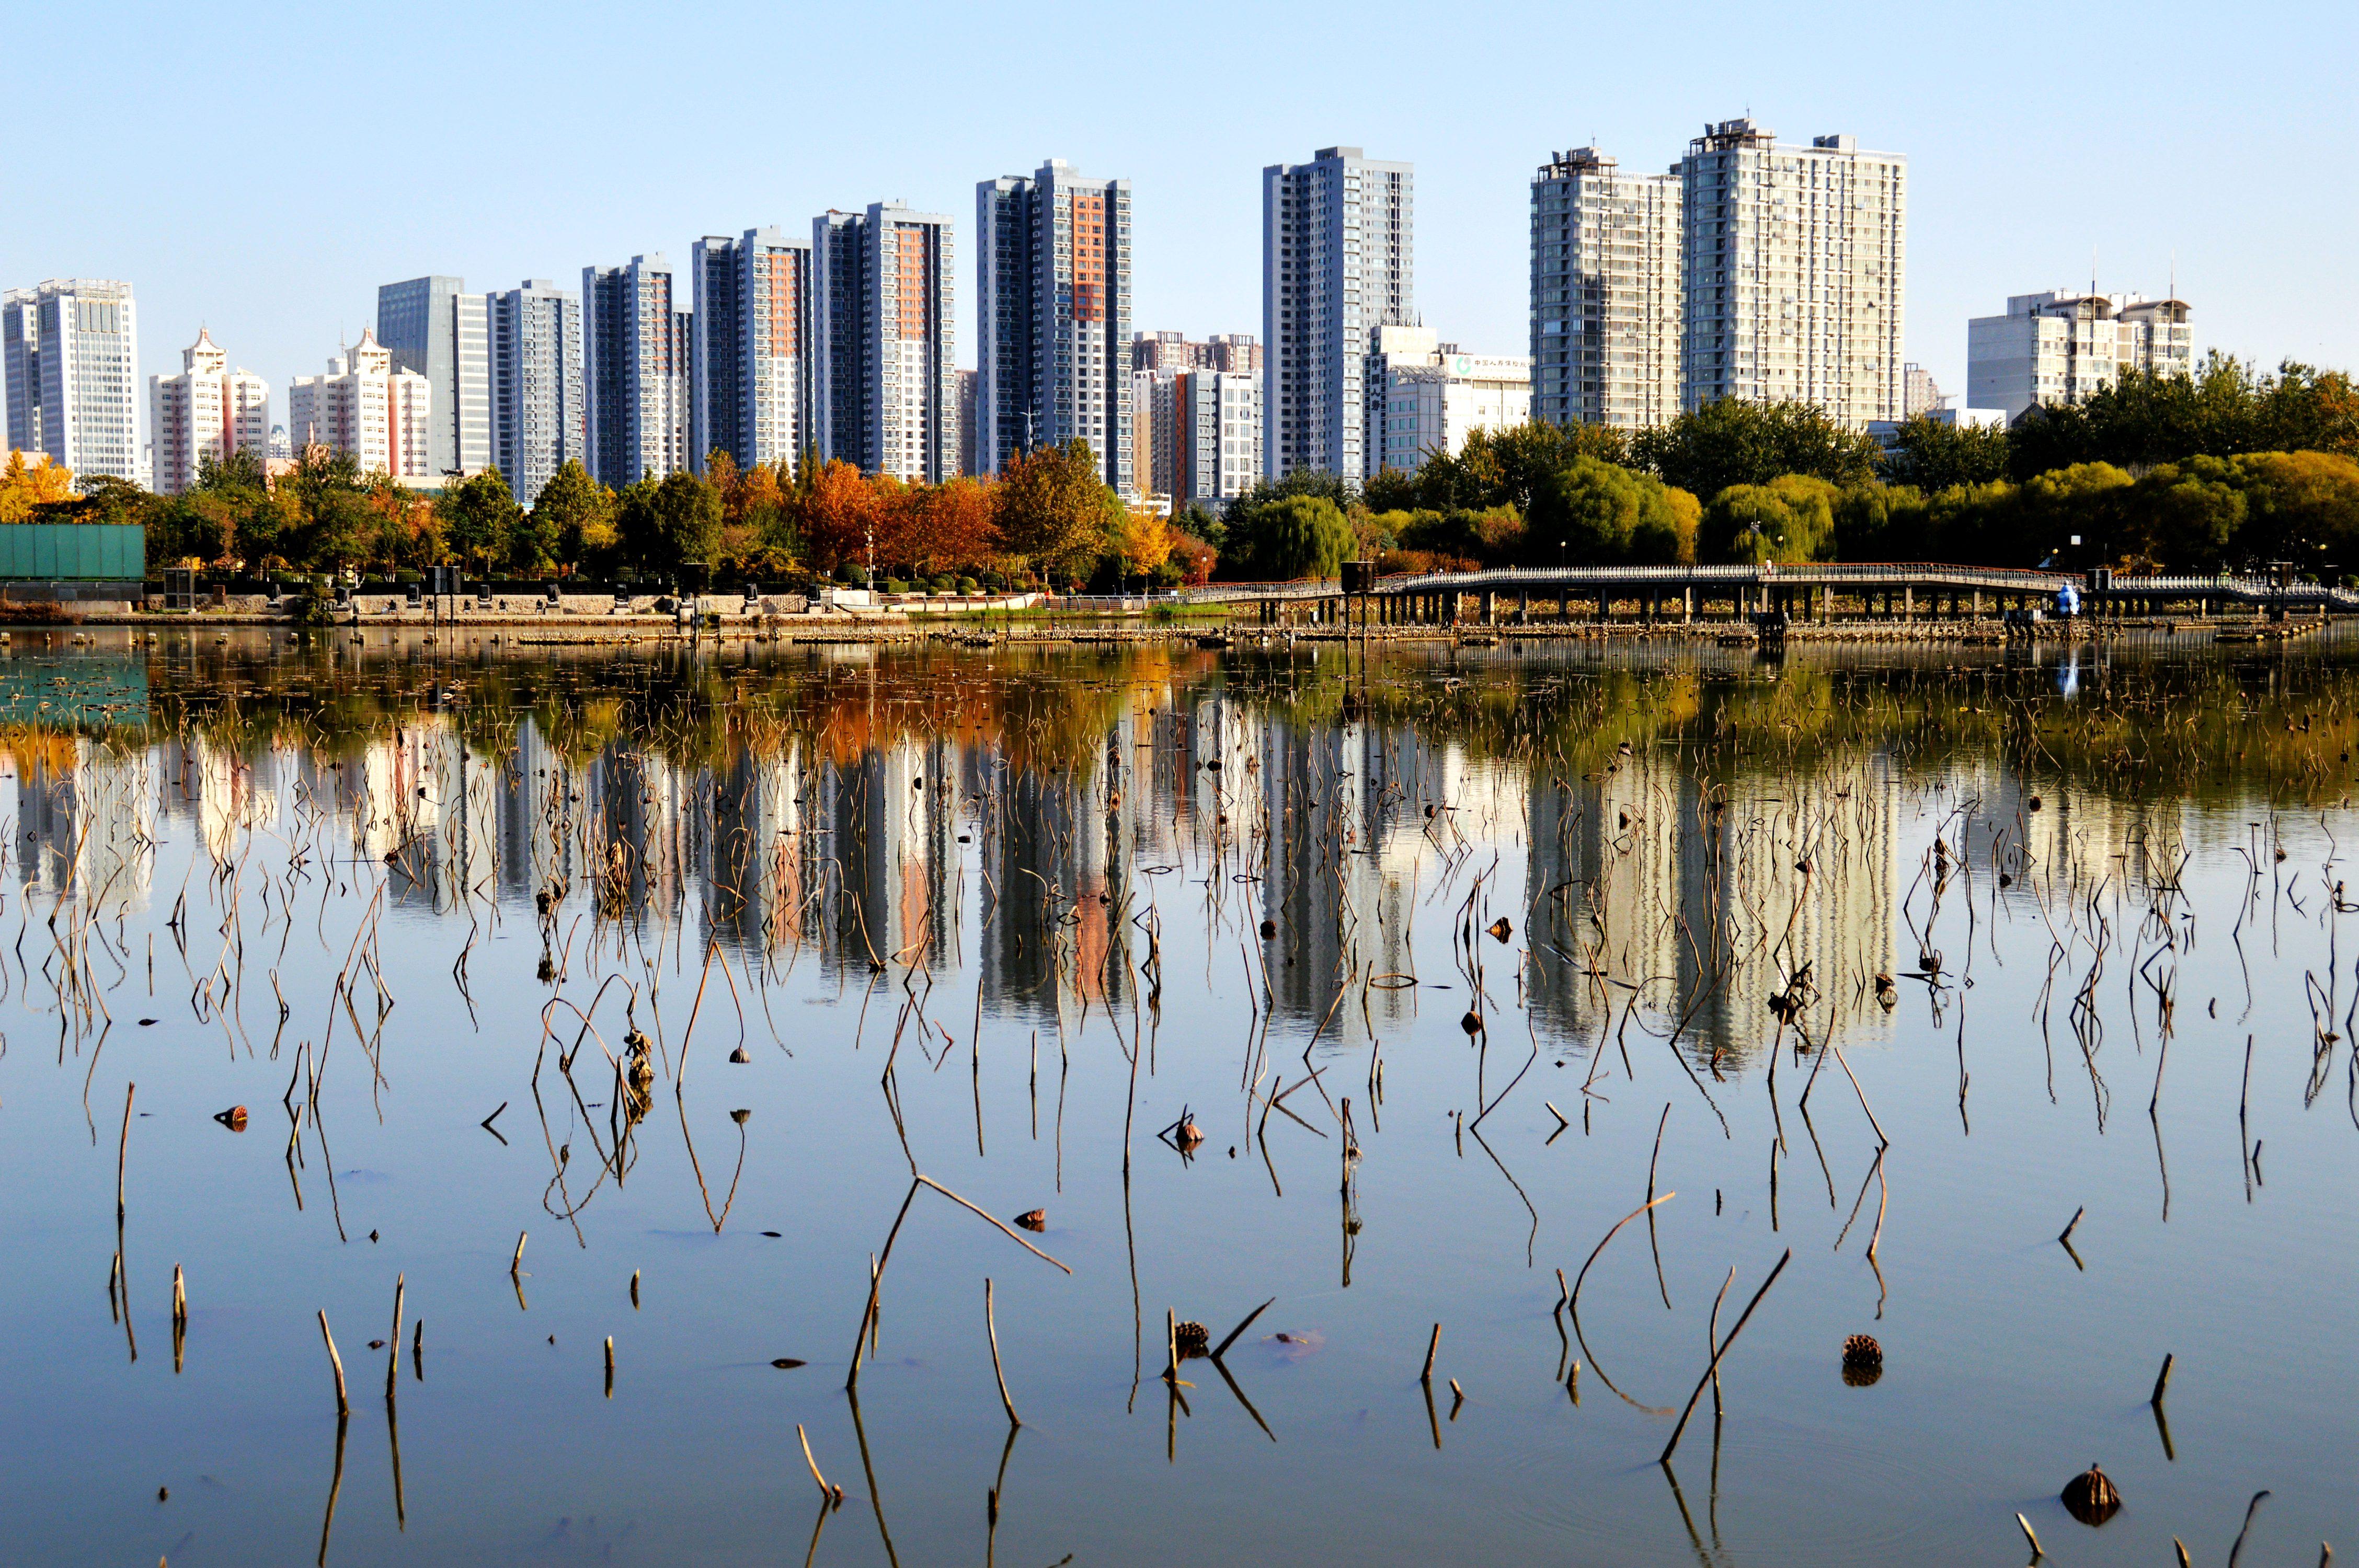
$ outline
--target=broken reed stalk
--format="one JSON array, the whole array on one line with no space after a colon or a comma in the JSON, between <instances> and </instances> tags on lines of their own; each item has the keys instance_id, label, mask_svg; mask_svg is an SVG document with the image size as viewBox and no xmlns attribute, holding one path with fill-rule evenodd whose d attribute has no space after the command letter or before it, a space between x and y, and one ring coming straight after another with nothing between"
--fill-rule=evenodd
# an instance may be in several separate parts
<instances>
[{"instance_id":1,"label":"broken reed stalk","mask_svg":"<svg viewBox=\"0 0 2359 1568\"><path fill-rule=\"evenodd\" d=\"M397 1272L391 1333L388 1342L388 1360L386 1379L386 1397L389 1403L396 1396L400 1347L400 1325L402 1321L406 1289L406 1276Z\"/></svg>"},{"instance_id":2,"label":"broken reed stalk","mask_svg":"<svg viewBox=\"0 0 2359 1568\"><path fill-rule=\"evenodd\" d=\"M2085 1214L2085 1206L2078 1208L2058 1238L2059 1242L2069 1245L2069 1239Z\"/></svg>"},{"instance_id":3,"label":"broken reed stalk","mask_svg":"<svg viewBox=\"0 0 2359 1568\"><path fill-rule=\"evenodd\" d=\"M996 1339L993 1281L986 1276L984 1289L987 1335L992 1354L995 1374L1005 1410L1012 1428L1020 1427L1022 1423L1014 1408L1005 1378Z\"/></svg>"},{"instance_id":4,"label":"broken reed stalk","mask_svg":"<svg viewBox=\"0 0 2359 1568\"><path fill-rule=\"evenodd\" d=\"M510 1272L513 1277L520 1271L521 1258L525 1249L528 1232L520 1230L519 1237L513 1254Z\"/></svg>"},{"instance_id":5,"label":"broken reed stalk","mask_svg":"<svg viewBox=\"0 0 2359 1568\"><path fill-rule=\"evenodd\" d=\"M172 1294L172 1317L176 1329L184 1330L187 1323L188 1312L186 1295L181 1266L176 1262L174 1269Z\"/></svg>"},{"instance_id":6,"label":"broken reed stalk","mask_svg":"<svg viewBox=\"0 0 2359 1568\"><path fill-rule=\"evenodd\" d=\"M125 1179L127 1154L127 1140L132 1119L136 1083L127 1083L122 1130L118 1146L117 1217L119 1228L124 1222L126 1212L125 1195L126 1189Z\"/></svg>"},{"instance_id":7,"label":"broken reed stalk","mask_svg":"<svg viewBox=\"0 0 2359 1568\"><path fill-rule=\"evenodd\" d=\"M339 1414L340 1418L348 1416L350 1411L343 1368L324 1310L321 1309L317 1314L333 1372Z\"/></svg>"},{"instance_id":8,"label":"broken reed stalk","mask_svg":"<svg viewBox=\"0 0 2359 1568\"><path fill-rule=\"evenodd\" d=\"M1273 1296L1258 1306L1235 1326L1211 1353L1211 1358L1218 1362L1235 1339L1277 1299Z\"/></svg>"},{"instance_id":9,"label":"broken reed stalk","mask_svg":"<svg viewBox=\"0 0 2359 1568\"><path fill-rule=\"evenodd\" d=\"M1658 1464L1667 1466L1680 1440L1687 1423L1704 1389L1713 1379L1722 1361L1757 1306L1791 1259L1789 1248L1769 1273L1715 1353L1691 1394L1670 1437L1658 1459Z\"/></svg>"},{"instance_id":10,"label":"broken reed stalk","mask_svg":"<svg viewBox=\"0 0 2359 1568\"><path fill-rule=\"evenodd\" d=\"M1437 1322L1432 1326L1429 1345L1420 1376L1420 1383L1430 1385L1442 1325Z\"/></svg>"},{"instance_id":11,"label":"broken reed stalk","mask_svg":"<svg viewBox=\"0 0 2359 1568\"><path fill-rule=\"evenodd\" d=\"M1566 1298L1566 1304L1577 1325L1577 1307L1578 1296L1590 1268L1619 1229L1653 1208L1676 1197L1676 1191L1671 1191L1654 1197L1625 1217L1610 1228L1585 1261Z\"/></svg>"},{"instance_id":12,"label":"broken reed stalk","mask_svg":"<svg viewBox=\"0 0 2359 1568\"><path fill-rule=\"evenodd\" d=\"M2031 1526L2022 1513L2018 1511L2015 1516L2019 1527L2029 1543L2034 1553L2035 1562L2045 1557L2044 1550ZM2181 1548L2181 1562L2185 1561L2184 1548Z\"/></svg>"},{"instance_id":13,"label":"broken reed stalk","mask_svg":"<svg viewBox=\"0 0 2359 1568\"><path fill-rule=\"evenodd\" d=\"M823 1504L840 1503L842 1496L841 1488L832 1487L828 1483L817 1465L803 1424L798 1423L798 1434L810 1472L822 1495Z\"/></svg>"},{"instance_id":14,"label":"broken reed stalk","mask_svg":"<svg viewBox=\"0 0 2359 1568\"><path fill-rule=\"evenodd\" d=\"M2149 1400L2150 1405L2158 1408L2161 1405L2173 1368L2176 1356L2167 1353L2163 1361Z\"/></svg>"},{"instance_id":15,"label":"broken reed stalk","mask_svg":"<svg viewBox=\"0 0 2359 1568\"><path fill-rule=\"evenodd\" d=\"M604 1338L604 1397L610 1400L614 1392L614 1354L613 1338L610 1335Z\"/></svg>"}]
</instances>

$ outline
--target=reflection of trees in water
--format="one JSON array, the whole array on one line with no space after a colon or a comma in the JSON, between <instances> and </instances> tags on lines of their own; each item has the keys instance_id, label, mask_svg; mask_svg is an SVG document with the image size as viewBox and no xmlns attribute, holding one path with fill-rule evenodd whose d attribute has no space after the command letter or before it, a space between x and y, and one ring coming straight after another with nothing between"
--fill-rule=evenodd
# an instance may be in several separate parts
<instances>
[{"instance_id":1,"label":"reflection of trees in water","mask_svg":"<svg viewBox=\"0 0 2359 1568\"><path fill-rule=\"evenodd\" d=\"M874 653L756 665L674 653L593 662L164 659L148 666L158 749L56 729L15 730L21 876L60 884L140 883L150 810L223 857L255 831L297 832L324 811L354 853L390 863L394 893L444 908L587 889L608 922L708 928L734 949L853 970L978 963L986 1006L1057 1021L1120 996L1132 916L1153 901L1165 923L1203 921L1216 971L1246 958L1288 1021L1366 1015L1380 1030L1407 1017L1418 993L1366 989L1373 976L1412 970L1409 921L1452 901L1497 850L1508 869L1488 895L1517 925L1537 1026L1557 1040L1606 1039L1635 993L1639 1022L1661 1033L1685 1015L1695 1056L1748 1050L1773 1032L1765 999L1805 963L1844 1028L1879 1027L1866 980L1916 964L1931 885L1897 858L1902 790L1920 788L1961 860L2010 870L2014 900L2115 874L2166 880L2191 834L2257 788L2315 793L2358 734L2350 672L2324 665L2155 666L2135 682L2092 677L2066 702L2040 670L1606 664L1405 655L1351 676L1335 653L1215 660L1180 654ZM962 951L962 910L979 917L973 955ZM1527 908L1506 903L1520 859Z\"/></svg>"}]
</instances>

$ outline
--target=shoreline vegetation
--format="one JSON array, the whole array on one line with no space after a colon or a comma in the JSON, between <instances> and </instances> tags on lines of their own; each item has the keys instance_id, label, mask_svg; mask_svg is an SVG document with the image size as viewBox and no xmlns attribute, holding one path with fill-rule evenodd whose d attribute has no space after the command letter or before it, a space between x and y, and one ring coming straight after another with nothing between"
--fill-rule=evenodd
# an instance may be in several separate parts
<instances>
[{"instance_id":1,"label":"shoreline vegetation","mask_svg":"<svg viewBox=\"0 0 2359 1568\"><path fill-rule=\"evenodd\" d=\"M1473 432L1459 449L1360 480L1300 470L1224 499L1125 502L1105 462L1082 441L1023 453L996 476L914 482L806 452L798 462L744 468L717 449L690 470L610 489L570 461L534 497L516 496L495 468L427 492L360 471L352 457L314 446L277 470L245 449L205 460L190 491L167 497L112 477L82 483L51 461L12 451L0 476L0 520L141 526L150 568L195 569L203 579L292 580L317 597L355 574L415 583L429 567L456 567L468 580L629 580L661 588L746 583L811 595L826 585L970 593L1037 590L1105 596L1216 582L1332 579L1346 560L1374 562L1379 573L1525 567L1946 560L1961 565L2201 574L2278 566L2308 581L2359 580L2359 395L2348 374L2287 362L2271 373L2215 352L2190 375L2130 374L2079 403L2034 408L2005 430L1908 418L1883 442L1803 403L1714 402L1647 431L1535 423Z\"/></svg>"}]
</instances>

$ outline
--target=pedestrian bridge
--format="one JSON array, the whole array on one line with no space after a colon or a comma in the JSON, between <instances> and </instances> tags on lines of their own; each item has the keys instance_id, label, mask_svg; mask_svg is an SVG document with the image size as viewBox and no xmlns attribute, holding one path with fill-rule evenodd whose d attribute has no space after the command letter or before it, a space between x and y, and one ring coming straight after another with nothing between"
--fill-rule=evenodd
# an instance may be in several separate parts
<instances>
[{"instance_id":1,"label":"pedestrian bridge","mask_svg":"<svg viewBox=\"0 0 2359 1568\"><path fill-rule=\"evenodd\" d=\"M2224 614L2232 604L2275 616L2359 611L2359 592L2277 576L2136 576L1918 563L1811 563L1763 565L1504 568L1381 577L1348 594L1340 579L1211 584L1181 592L1183 604L1258 605L1265 622L1300 616L1332 622L1356 600L1367 620L1377 624L1453 623L1466 618L1472 598L1473 619L1495 623L1505 608L1520 619L1603 619L1625 613L1653 620L1781 613L1794 620L1844 618L1982 618L2021 609L2051 609L2068 584L2079 593L2084 612L2108 615Z\"/></svg>"}]
</instances>

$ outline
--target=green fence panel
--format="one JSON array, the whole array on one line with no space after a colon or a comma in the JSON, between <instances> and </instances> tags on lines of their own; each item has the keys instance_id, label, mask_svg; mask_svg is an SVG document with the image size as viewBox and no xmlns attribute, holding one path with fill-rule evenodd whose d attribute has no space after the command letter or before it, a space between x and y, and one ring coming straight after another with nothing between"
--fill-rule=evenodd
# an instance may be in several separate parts
<instances>
[{"instance_id":1,"label":"green fence panel","mask_svg":"<svg viewBox=\"0 0 2359 1568\"><path fill-rule=\"evenodd\" d=\"M0 525L0 579L45 581L59 580L139 580L145 578L145 529L131 525L80 524L20 524Z\"/></svg>"}]
</instances>

